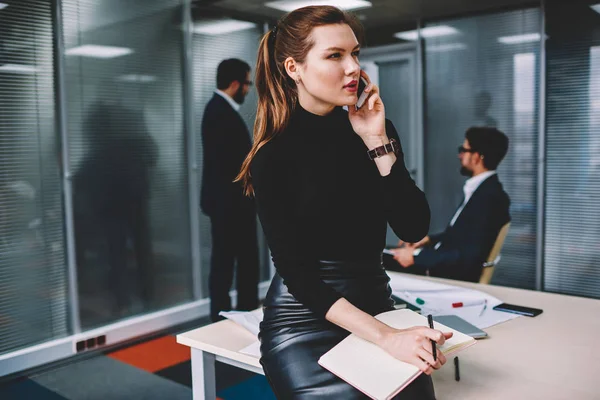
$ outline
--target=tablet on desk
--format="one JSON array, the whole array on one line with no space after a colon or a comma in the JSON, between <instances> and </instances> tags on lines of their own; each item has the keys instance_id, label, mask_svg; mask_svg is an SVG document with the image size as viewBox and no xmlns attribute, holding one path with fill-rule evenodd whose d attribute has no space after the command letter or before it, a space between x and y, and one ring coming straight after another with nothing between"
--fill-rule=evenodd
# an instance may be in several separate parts
<instances>
[{"instance_id":1,"label":"tablet on desk","mask_svg":"<svg viewBox=\"0 0 600 400\"><path fill-rule=\"evenodd\" d=\"M465 320L455 315L443 315L441 316L434 316L433 319L437 322L463 333L476 339L484 338L489 335L484 331L471 324Z\"/></svg>"}]
</instances>

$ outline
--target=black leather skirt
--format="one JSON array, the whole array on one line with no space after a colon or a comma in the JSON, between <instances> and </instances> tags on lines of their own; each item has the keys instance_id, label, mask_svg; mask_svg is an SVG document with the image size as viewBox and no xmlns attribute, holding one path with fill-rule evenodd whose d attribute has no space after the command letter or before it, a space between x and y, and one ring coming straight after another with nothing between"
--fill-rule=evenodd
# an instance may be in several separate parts
<instances>
[{"instance_id":1,"label":"black leather skirt","mask_svg":"<svg viewBox=\"0 0 600 400\"><path fill-rule=\"evenodd\" d=\"M277 398L286 400L299 399L367 399L365 395L318 364L319 358L348 335L347 331L314 314L289 293L280 276L275 274L264 302L264 318L260 326L261 354L261 363L268 380ZM393 310L389 280L379 258L365 261L320 261L321 279L332 287L355 306L372 315L387 311ZM426 400L435 399L433 385L430 376L422 374L393 399L413 399Z\"/></svg>"}]
</instances>

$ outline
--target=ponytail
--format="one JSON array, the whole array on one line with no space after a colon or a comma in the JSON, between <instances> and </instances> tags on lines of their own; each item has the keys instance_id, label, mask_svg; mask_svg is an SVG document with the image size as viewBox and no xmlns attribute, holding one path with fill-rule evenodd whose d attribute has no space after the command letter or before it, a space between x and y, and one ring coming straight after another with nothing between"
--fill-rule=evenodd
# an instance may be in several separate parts
<instances>
[{"instance_id":1,"label":"ponytail","mask_svg":"<svg viewBox=\"0 0 600 400\"><path fill-rule=\"evenodd\" d=\"M264 35L260 41L256 66L255 81L258 97L257 113L253 131L253 145L242 165L241 170L235 180L242 182L246 196L253 196L254 190L251 180L250 166L253 159L259 149L275 137L275 135L285 129L296 101L295 88L290 87L282 70L282 66L278 65L274 52L277 33L275 28Z\"/></svg>"}]
</instances>

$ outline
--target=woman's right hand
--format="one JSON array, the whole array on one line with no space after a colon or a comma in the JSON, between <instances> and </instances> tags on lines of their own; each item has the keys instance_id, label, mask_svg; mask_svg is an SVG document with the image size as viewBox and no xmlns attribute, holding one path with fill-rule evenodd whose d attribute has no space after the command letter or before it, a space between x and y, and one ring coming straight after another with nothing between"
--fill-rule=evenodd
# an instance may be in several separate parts
<instances>
[{"instance_id":1,"label":"woman's right hand","mask_svg":"<svg viewBox=\"0 0 600 400\"><path fill-rule=\"evenodd\" d=\"M416 366L427 375L430 375L434 369L438 369L446 363L446 356L437 348L437 361L433 360L431 339L439 346L443 345L446 339L452 338L452 332L443 332L425 327L413 327L408 329L400 330L392 328L383 335L378 345L391 355L400 360Z\"/></svg>"}]
</instances>

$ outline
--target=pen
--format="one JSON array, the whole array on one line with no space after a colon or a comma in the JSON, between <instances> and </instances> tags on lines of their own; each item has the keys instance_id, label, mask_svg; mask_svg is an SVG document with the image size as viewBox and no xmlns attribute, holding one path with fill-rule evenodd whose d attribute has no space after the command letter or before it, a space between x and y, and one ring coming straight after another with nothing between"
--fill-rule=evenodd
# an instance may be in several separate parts
<instances>
[{"instance_id":1,"label":"pen","mask_svg":"<svg viewBox=\"0 0 600 400\"><path fill-rule=\"evenodd\" d=\"M485 299L483 300L479 300L459 302L452 303L452 307L455 308L465 307L483 304L487 301Z\"/></svg>"},{"instance_id":2,"label":"pen","mask_svg":"<svg viewBox=\"0 0 600 400\"><path fill-rule=\"evenodd\" d=\"M459 363L459 361L458 357L456 357L454 358L455 372L455 379L456 381L460 381Z\"/></svg>"},{"instance_id":3,"label":"pen","mask_svg":"<svg viewBox=\"0 0 600 400\"><path fill-rule=\"evenodd\" d=\"M487 299L485 299L484 306L481 311L479 315L480 316L484 315L483 314L487 308Z\"/></svg>"},{"instance_id":4,"label":"pen","mask_svg":"<svg viewBox=\"0 0 600 400\"><path fill-rule=\"evenodd\" d=\"M431 340L432 345L432 349L433 357L434 361L437 361L437 357L436 344L434 340ZM433 318L431 314L428 315L428 319L429 327L432 329L434 329L433 320Z\"/></svg>"}]
</instances>

